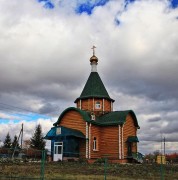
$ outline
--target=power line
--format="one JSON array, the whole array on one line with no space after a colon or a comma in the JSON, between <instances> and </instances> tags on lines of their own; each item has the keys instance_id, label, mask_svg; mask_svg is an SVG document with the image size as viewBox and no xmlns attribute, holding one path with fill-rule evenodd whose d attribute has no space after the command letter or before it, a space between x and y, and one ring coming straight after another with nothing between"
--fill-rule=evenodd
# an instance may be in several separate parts
<instances>
[{"instance_id":1,"label":"power line","mask_svg":"<svg viewBox=\"0 0 178 180\"><path fill-rule=\"evenodd\" d=\"M22 118L24 117L26 117L26 118L34 118L34 116L32 115L21 114L21 113L7 113L10 114L9 116L15 116L10 119L19 120L21 119L23 120ZM6 117L3 118L3 117L2 118L0 117L0 119L9 119L9 118L6 118ZM46 116L44 115L43 116L41 115L43 117L45 118ZM15 119L19 117L19 119ZM20 117L19 116L20 116ZM38 118L39 118L39 117Z\"/></svg>"},{"instance_id":2,"label":"power line","mask_svg":"<svg viewBox=\"0 0 178 180\"><path fill-rule=\"evenodd\" d=\"M8 106L10 107L6 109L15 109L13 108L18 109L32 113L37 114L43 115L44 114L33 111L28 110L24 108L19 107L10 105L9 104L1 103L0 101L0 105ZM56 111L52 111L52 112L56 112L59 110L54 110Z\"/></svg>"},{"instance_id":3,"label":"power line","mask_svg":"<svg viewBox=\"0 0 178 180\"><path fill-rule=\"evenodd\" d=\"M11 114L18 115L16 116L21 115L19 116L33 117L33 115L28 115L30 114L26 115L28 114L19 113L19 111L17 109L21 110L21 112L24 111L26 111L30 113L46 117L49 117L49 115L46 115L32 111L22 108L15 106L9 105L4 103L0 103L0 105L4 105L2 106L0 106L0 109L3 110L9 110L13 113L9 113Z\"/></svg>"},{"instance_id":4,"label":"power line","mask_svg":"<svg viewBox=\"0 0 178 180\"><path fill-rule=\"evenodd\" d=\"M40 113L28 110L20 107L14 106L8 104L2 103L0 103L0 105L2 105L9 106L9 107L18 109L29 112L37 114L41 114Z\"/></svg>"}]
</instances>

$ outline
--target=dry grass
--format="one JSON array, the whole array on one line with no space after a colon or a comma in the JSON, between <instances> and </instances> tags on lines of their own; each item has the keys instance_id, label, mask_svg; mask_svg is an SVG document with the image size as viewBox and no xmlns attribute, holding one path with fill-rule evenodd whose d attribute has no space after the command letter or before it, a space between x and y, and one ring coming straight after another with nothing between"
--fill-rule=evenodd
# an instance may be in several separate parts
<instances>
[{"instance_id":1,"label":"dry grass","mask_svg":"<svg viewBox=\"0 0 178 180\"><path fill-rule=\"evenodd\" d=\"M104 164L91 164L71 162L54 162L52 163L45 163L45 180L84 180L82 179L89 180L104 180ZM137 164L127 164L123 165L117 164L109 164L107 167L107 180L126 180L137 179L141 180L142 179L146 180L147 179L152 180L161 179L161 169L160 165L149 165L145 164L141 165ZM41 163L0 163L0 179L3 179L3 177L25 177L31 179L40 178L41 167ZM178 170L177 172L178 165L167 165L163 167L164 179L178 179Z\"/></svg>"}]
</instances>

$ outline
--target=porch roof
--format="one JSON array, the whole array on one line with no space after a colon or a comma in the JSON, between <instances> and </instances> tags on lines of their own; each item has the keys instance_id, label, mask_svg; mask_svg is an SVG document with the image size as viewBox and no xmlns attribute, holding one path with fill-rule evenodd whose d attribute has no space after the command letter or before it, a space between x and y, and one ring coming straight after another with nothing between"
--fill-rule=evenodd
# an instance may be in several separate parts
<instances>
[{"instance_id":1,"label":"porch roof","mask_svg":"<svg viewBox=\"0 0 178 180\"><path fill-rule=\"evenodd\" d=\"M52 127L50 131L48 132L44 138L44 139L48 139L51 140L59 137L63 137L72 136L80 138L85 138L85 136L81 131L69 128L68 128L61 126L54 126L56 127Z\"/></svg>"},{"instance_id":2,"label":"porch roof","mask_svg":"<svg viewBox=\"0 0 178 180\"><path fill-rule=\"evenodd\" d=\"M136 136L129 136L127 140L127 142L139 142L138 137Z\"/></svg>"}]
</instances>

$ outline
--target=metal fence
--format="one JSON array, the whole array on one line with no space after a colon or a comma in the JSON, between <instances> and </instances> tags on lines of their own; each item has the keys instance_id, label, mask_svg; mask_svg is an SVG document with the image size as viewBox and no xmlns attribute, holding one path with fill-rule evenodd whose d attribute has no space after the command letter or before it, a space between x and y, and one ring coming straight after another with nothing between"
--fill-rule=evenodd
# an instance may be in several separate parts
<instances>
[{"instance_id":1,"label":"metal fence","mask_svg":"<svg viewBox=\"0 0 178 180\"><path fill-rule=\"evenodd\" d=\"M0 180L61 180L68 179L72 180L77 179L93 179L102 179L106 180L115 179L144 179L178 179L178 165L176 164L167 165L159 164L153 163L155 164L127 164L123 165L119 164L111 164L107 158L98 159L94 164L88 164L85 159L80 159L72 161L66 161L52 162L50 157L50 153L44 150L42 151L31 149L25 149L16 151L13 156L13 149L4 149L0 148Z\"/></svg>"},{"instance_id":2,"label":"metal fence","mask_svg":"<svg viewBox=\"0 0 178 180\"><path fill-rule=\"evenodd\" d=\"M0 179L7 179L18 180L22 179L29 180L33 179L43 180L44 178L44 170L46 158L47 151L45 150L43 150L43 151L30 148L26 149L20 149L4 148L0 148Z\"/></svg>"}]
</instances>

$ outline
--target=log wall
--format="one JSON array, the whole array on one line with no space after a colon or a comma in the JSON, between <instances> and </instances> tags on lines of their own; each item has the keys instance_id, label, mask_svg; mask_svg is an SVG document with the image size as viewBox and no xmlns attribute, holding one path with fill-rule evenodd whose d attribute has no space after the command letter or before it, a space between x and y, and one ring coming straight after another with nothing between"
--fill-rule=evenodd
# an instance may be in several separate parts
<instances>
[{"instance_id":1,"label":"log wall","mask_svg":"<svg viewBox=\"0 0 178 180\"><path fill-rule=\"evenodd\" d=\"M82 110L91 111L103 111L103 105L104 107L104 111L109 112L111 111L111 101L110 101L106 99L104 99L104 103L103 104L103 99L99 99L95 98L94 99L94 103L92 98L91 98L87 99L82 99L81 102L81 108ZM99 101L101 105L101 108L100 109L96 109L95 107L95 103L98 101ZM77 108L80 108L80 99L76 104Z\"/></svg>"},{"instance_id":2,"label":"log wall","mask_svg":"<svg viewBox=\"0 0 178 180\"><path fill-rule=\"evenodd\" d=\"M108 111L111 112L112 111L111 106L111 101L105 99L104 103L105 109L104 107L104 111Z\"/></svg>"},{"instance_id":3,"label":"log wall","mask_svg":"<svg viewBox=\"0 0 178 180\"><path fill-rule=\"evenodd\" d=\"M90 144L90 148L91 146L90 151L91 151L90 155L92 155L89 157L94 158L99 158L101 157L100 153L101 149L101 143L100 145L101 139L100 134L101 132L100 127L92 125L91 126L91 133L90 138L91 136ZM96 144L96 148L97 146L96 150L93 150L93 143L94 137L96 137L97 142Z\"/></svg>"},{"instance_id":4,"label":"log wall","mask_svg":"<svg viewBox=\"0 0 178 180\"><path fill-rule=\"evenodd\" d=\"M102 147L101 150L101 156L103 157L108 154L109 155L108 158L111 159L118 159L119 157L119 151L118 134L118 126L109 126L107 127L101 127L101 137L100 146Z\"/></svg>"},{"instance_id":5,"label":"log wall","mask_svg":"<svg viewBox=\"0 0 178 180\"><path fill-rule=\"evenodd\" d=\"M123 132L123 136L124 150L124 154L126 157L128 150L127 142L126 142L129 136L136 136L137 134L137 127L135 127L134 122L134 121L131 115L129 114L126 118L126 123L124 125ZM132 152L137 152L137 143L133 143L132 150Z\"/></svg>"},{"instance_id":6,"label":"log wall","mask_svg":"<svg viewBox=\"0 0 178 180\"><path fill-rule=\"evenodd\" d=\"M86 129L85 131L86 126L86 122L85 122L80 114L80 113L77 112L73 110L69 111L63 116L63 117L59 125L62 126L69 128L74 129L81 131L85 136L86 134Z\"/></svg>"}]
</instances>

